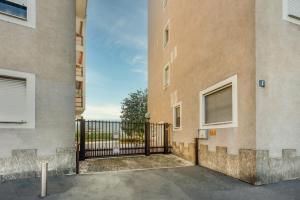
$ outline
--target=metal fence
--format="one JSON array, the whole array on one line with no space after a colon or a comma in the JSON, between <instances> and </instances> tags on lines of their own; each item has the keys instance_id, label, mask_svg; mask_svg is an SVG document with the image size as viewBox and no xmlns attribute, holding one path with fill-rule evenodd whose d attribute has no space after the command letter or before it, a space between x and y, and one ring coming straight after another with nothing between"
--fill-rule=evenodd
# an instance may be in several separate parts
<instances>
[{"instance_id":1,"label":"metal fence","mask_svg":"<svg viewBox=\"0 0 300 200\"><path fill-rule=\"evenodd\" d=\"M164 124L156 123L145 123L123 122L102 121L76 120L76 138L79 154L79 159L82 160L93 157L106 157L128 155L133 155L142 154L149 155L153 153L171 153L170 136L170 125L165 123Z\"/></svg>"}]
</instances>

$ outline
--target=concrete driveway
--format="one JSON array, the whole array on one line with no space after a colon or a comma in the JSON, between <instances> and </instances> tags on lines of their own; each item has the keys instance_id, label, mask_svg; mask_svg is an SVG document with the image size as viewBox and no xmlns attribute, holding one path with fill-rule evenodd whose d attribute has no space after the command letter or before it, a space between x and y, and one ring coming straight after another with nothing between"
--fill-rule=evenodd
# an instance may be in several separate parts
<instances>
[{"instance_id":1,"label":"concrete driveway","mask_svg":"<svg viewBox=\"0 0 300 200\"><path fill-rule=\"evenodd\" d=\"M255 187L212 171L197 166L180 168L147 170L132 171L106 172L90 175L69 176L65 177L53 178L49 179L49 195L45 200L52 200L56 199L65 200L113 200L117 199L128 200L166 200L170 199L175 200L188 200L192 199L211 200L224 200L228 199L233 200L300 200L300 180L289 181L271 185ZM13 200L17 199L32 200L38 199L39 189L39 179L33 180L26 180L15 182L9 182L0 184L0 200Z\"/></svg>"}]
</instances>

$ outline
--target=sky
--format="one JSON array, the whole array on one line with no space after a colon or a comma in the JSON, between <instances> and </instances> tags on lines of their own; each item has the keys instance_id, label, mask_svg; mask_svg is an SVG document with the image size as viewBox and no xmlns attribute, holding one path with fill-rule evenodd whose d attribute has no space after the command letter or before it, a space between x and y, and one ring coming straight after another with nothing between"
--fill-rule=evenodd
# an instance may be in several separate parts
<instances>
[{"instance_id":1,"label":"sky","mask_svg":"<svg viewBox=\"0 0 300 200\"><path fill-rule=\"evenodd\" d=\"M122 100L131 92L141 89L145 89L147 85L147 0L88 0L87 16L86 39L86 108L84 115L85 119L117 120L119 119Z\"/></svg>"}]
</instances>

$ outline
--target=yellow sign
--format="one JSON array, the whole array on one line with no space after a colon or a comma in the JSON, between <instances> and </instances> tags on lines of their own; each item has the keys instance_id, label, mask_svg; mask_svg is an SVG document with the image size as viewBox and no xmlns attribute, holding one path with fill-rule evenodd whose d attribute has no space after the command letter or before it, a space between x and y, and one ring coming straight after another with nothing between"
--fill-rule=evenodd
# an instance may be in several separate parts
<instances>
[{"instance_id":1,"label":"yellow sign","mask_svg":"<svg viewBox=\"0 0 300 200\"><path fill-rule=\"evenodd\" d=\"M217 130L216 129L212 129L210 130L209 131L209 136L216 136L217 134Z\"/></svg>"}]
</instances>

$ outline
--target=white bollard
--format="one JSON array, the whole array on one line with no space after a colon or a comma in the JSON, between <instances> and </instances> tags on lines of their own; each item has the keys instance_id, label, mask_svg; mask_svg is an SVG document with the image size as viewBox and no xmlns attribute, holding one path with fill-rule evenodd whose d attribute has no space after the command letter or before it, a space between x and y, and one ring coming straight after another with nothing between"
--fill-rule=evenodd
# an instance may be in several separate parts
<instances>
[{"instance_id":1,"label":"white bollard","mask_svg":"<svg viewBox=\"0 0 300 200\"><path fill-rule=\"evenodd\" d=\"M41 196L42 198L47 196L47 175L48 167L48 163L42 163L41 168L41 172L42 170L41 175Z\"/></svg>"}]
</instances>

